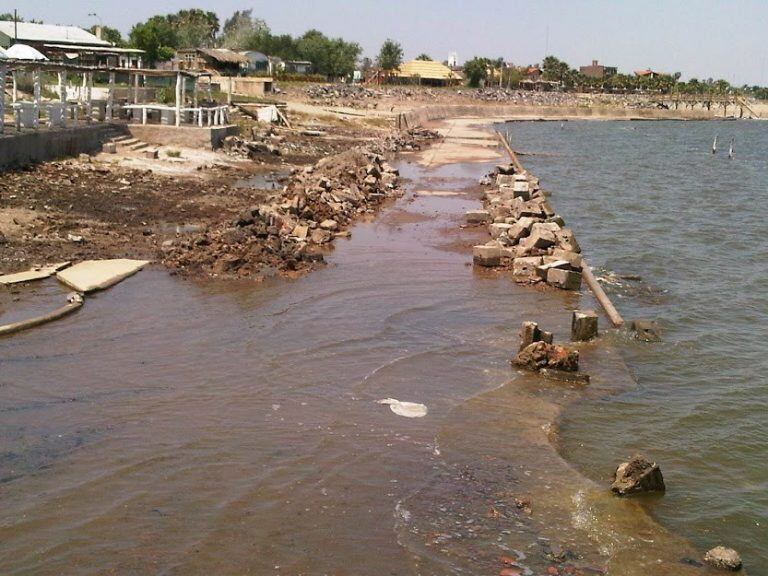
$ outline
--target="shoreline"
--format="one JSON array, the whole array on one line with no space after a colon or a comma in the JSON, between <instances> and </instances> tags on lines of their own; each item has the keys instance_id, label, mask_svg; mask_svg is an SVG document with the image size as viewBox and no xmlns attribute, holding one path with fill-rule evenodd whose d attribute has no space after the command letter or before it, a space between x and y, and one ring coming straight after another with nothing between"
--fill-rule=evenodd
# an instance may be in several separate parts
<instances>
[{"instance_id":1,"label":"shoreline","mask_svg":"<svg viewBox=\"0 0 768 576\"><path fill-rule=\"evenodd\" d=\"M605 328L597 341L575 345L583 355L587 370L594 379L585 390L570 389L567 401L558 400L550 407L539 408L548 415L537 424L531 426L531 430L545 430L548 447L579 480L586 490L578 497L579 516L593 518L589 525L583 524L575 530L596 531L622 542L621 546L613 546L606 568L612 574L643 575L653 565L658 574L705 574L716 573L705 567L681 563L682 559L699 559L704 555L685 538L670 531L659 523L644 507L641 498L620 499L609 492L608 483L599 486L580 473L575 464L570 462L562 452L559 440L559 425L565 412L572 406L588 398L593 400L632 389L637 385L620 355L620 350L605 340ZM519 399L506 406L522 403L530 406L530 398L523 392L511 392L518 387L573 388L560 382L549 380L538 374L519 373L511 383L502 384L499 389L479 396L520 395ZM554 511L559 508L558 498L569 502L570 497L548 495L533 498ZM617 388L612 381L617 371L625 374L625 384ZM476 128L483 126L486 134L490 131L487 122L476 122ZM476 152L468 150L468 161L477 161ZM646 533L647 540L634 538L635 531ZM485 404L484 410L490 410L486 397L474 400ZM471 123L477 119L448 119L445 123L458 120ZM558 332L561 336L567 333L567 329L560 325ZM508 273L501 269L494 274L500 278ZM595 296L582 294L579 298L593 300ZM547 290L547 294L559 297L558 291ZM564 317L569 315L564 306L560 314ZM483 138L478 135L474 141L482 142ZM606 370L606 360L613 368ZM547 526L541 526L543 532L549 531ZM551 325L544 329L555 329Z\"/></svg>"}]
</instances>

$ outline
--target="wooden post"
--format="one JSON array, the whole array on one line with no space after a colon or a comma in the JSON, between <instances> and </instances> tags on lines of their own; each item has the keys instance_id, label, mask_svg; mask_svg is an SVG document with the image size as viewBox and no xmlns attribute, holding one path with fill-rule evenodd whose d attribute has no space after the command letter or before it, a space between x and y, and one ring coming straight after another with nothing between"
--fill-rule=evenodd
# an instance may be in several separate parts
<instances>
[{"instance_id":1,"label":"wooden post","mask_svg":"<svg viewBox=\"0 0 768 576\"><path fill-rule=\"evenodd\" d=\"M5 90L6 74L6 70L5 66L0 66L0 134L4 133L5 121Z\"/></svg>"},{"instance_id":2,"label":"wooden post","mask_svg":"<svg viewBox=\"0 0 768 576\"><path fill-rule=\"evenodd\" d=\"M180 118L181 108L181 98L182 80L182 76L181 72L177 72L176 84L175 105L175 125L180 127L181 116Z\"/></svg>"},{"instance_id":3,"label":"wooden post","mask_svg":"<svg viewBox=\"0 0 768 576\"><path fill-rule=\"evenodd\" d=\"M148 111L146 106L145 106L143 107L142 108L142 124L145 125L147 124Z\"/></svg>"},{"instance_id":4,"label":"wooden post","mask_svg":"<svg viewBox=\"0 0 768 576\"><path fill-rule=\"evenodd\" d=\"M13 85L12 92L12 103L16 104L18 96L17 77L15 69L13 72L12 70L12 81Z\"/></svg>"},{"instance_id":5,"label":"wooden post","mask_svg":"<svg viewBox=\"0 0 768 576\"><path fill-rule=\"evenodd\" d=\"M140 78L138 73L134 75L134 103L137 104L139 103L139 86Z\"/></svg>"},{"instance_id":6,"label":"wooden post","mask_svg":"<svg viewBox=\"0 0 768 576\"><path fill-rule=\"evenodd\" d=\"M106 121L112 121L113 117L114 94L115 86L115 73L110 71L109 76L109 90L107 99L106 110Z\"/></svg>"},{"instance_id":7,"label":"wooden post","mask_svg":"<svg viewBox=\"0 0 768 576\"><path fill-rule=\"evenodd\" d=\"M92 93L93 73L88 71L85 75L86 85L86 122L90 124L92 121L93 112Z\"/></svg>"},{"instance_id":8,"label":"wooden post","mask_svg":"<svg viewBox=\"0 0 768 576\"><path fill-rule=\"evenodd\" d=\"M208 88L207 86L208 98L209 102L212 102L213 99L212 94L212 83L211 78L212 77L208 76Z\"/></svg>"},{"instance_id":9,"label":"wooden post","mask_svg":"<svg viewBox=\"0 0 768 576\"><path fill-rule=\"evenodd\" d=\"M41 107L41 74L39 69L35 69L33 72L33 84L34 106L33 128L37 129L39 125L39 115Z\"/></svg>"},{"instance_id":10,"label":"wooden post","mask_svg":"<svg viewBox=\"0 0 768 576\"><path fill-rule=\"evenodd\" d=\"M231 76L229 76L228 79L228 84L227 101L227 105L230 106L232 105L232 94L233 88L232 86L233 80Z\"/></svg>"},{"instance_id":11,"label":"wooden post","mask_svg":"<svg viewBox=\"0 0 768 576\"><path fill-rule=\"evenodd\" d=\"M193 108L197 108L198 106L198 87L197 78L193 78Z\"/></svg>"},{"instance_id":12,"label":"wooden post","mask_svg":"<svg viewBox=\"0 0 768 576\"><path fill-rule=\"evenodd\" d=\"M182 113L183 116L187 115L184 110L186 107L186 99L187 81L187 77L182 75L181 103Z\"/></svg>"}]
</instances>

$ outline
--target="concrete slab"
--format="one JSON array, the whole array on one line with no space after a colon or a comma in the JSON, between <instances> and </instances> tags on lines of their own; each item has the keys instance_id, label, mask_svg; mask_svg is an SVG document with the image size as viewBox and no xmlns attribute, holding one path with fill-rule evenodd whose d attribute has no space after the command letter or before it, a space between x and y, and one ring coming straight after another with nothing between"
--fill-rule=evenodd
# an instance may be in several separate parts
<instances>
[{"instance_id":1,"label":"concrete slab","mask_svg":"<svg viewBox=\"0 0 768 576\"><path fill-rule=\"evenodd\" d=\"M0 276L0 284L7 285L38 280L47 278L54 274L60 270L69 266L70 262L69 261L52 264L37 268L33 268L27 271L11 274L4 275Z\"/></svg>"},{"instance_id":2,"label":"concrete slab","mask_svg":"<svg viewBox=\"0 0 768 576\"><path fill-rule=\"evenodd\" d=\"M134 274L147 265L150 261L123 259L113 259L109 260L90 260L81 262L56 274L57 278L65 284L80 292L86 293L107 288Z\"/></svg>"}]
</instances>

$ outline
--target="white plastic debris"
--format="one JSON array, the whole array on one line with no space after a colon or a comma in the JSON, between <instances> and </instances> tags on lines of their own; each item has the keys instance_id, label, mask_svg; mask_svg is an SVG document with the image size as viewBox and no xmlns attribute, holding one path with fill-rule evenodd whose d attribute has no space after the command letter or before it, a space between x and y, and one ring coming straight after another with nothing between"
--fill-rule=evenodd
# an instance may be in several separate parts
<instances>
[{"instance_id":1,"label":"white plastic debris","mask_svg":"<svg viewBox=\"0 0 768 576\"><path fill-rule=\"evenodd\" d=\"M424 404L409 402L404 402L391 398L388 398L377 401L378 404L384 404L389 405L392 412L400 416L411 418L418 418L426 416L428 409Z\"/></svg>"}]
</instances>

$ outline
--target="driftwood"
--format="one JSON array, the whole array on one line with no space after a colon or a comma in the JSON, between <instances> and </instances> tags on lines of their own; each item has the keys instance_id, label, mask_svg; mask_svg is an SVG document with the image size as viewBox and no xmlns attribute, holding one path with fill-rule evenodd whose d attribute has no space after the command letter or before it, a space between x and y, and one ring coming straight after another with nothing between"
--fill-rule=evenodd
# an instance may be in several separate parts
<instances>
[{"instance_id":1,"label":"driftwood","mask_svg":"<svg viewBox=\"0 0 768 576\"><path fill-rule=\"evenodd\" d=\"M65 305L49 313L29 319L3 325L0 325L0 336L11 334L53 321L63 317L79 309L83 304L83 299L78 293L73 293L68 296L68 303Z\"/></svg>"}]
</instances>

